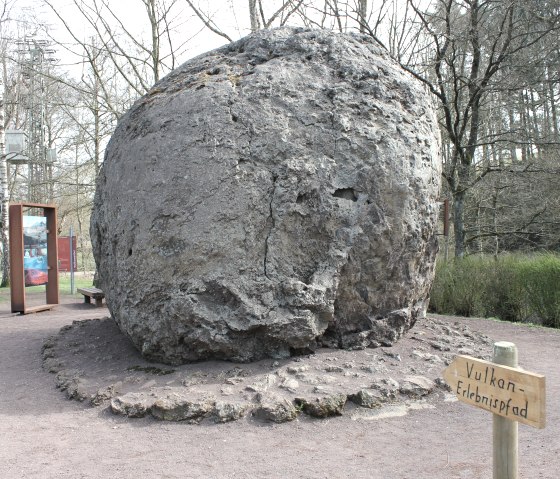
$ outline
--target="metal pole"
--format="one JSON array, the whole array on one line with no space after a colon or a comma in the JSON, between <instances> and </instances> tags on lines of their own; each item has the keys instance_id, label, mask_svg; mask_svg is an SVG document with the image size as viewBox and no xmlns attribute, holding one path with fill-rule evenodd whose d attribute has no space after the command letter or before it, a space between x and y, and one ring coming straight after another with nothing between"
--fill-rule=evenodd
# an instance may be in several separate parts
<instances>
[{"instance_id":1,"label":"metal pole","mask_svg":"<svg viewBox=\"0 0 560 479\"><path fill-rule=\"evenodd\" d=\"M493 479L518 479L518 423L500 416L493 414ZM493 362L497 364L518 368L518 356L517 349L514 343L508 342L495 342L493 352Z\"/></svg>"},{"instance_id":2,"label":"metal pole","mask_svg":"<svg viewBox=\"0 0 560 479\"><path fill-rule=\"evenodd\" d=\"M75 292L74 269L74 262L73 241L73 226L70 227L69 241L70 251L69 255L70 263L70 292L72 296Z\"/></svg>"}]
</instances>

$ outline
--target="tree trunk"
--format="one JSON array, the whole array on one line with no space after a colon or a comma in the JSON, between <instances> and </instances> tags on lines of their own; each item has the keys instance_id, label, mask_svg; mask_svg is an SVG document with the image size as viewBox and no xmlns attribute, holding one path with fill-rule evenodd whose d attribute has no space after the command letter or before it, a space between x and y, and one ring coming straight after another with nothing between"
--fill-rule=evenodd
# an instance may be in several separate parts
<instances>
[{"instance_id":1,"label":"tree trunk","mask_svg":"<svg viewBox=\"0 0 560 479\"><path fill-rule=\"evenodd\" d=\"M465 160L457 159L456 162L458 168L456 180L452 181L450 185L450 190L453 201L453 220L455 240L455 257L461 258L465 256L466 250L465 207L467 192L470 187L469 183L471 178L471 165L465 162Z\"/></svg>"},{"instance_id":2,"label":"tree trunk","mask_svg":"<svg viewBox=\"0 0 560 479\"><path fill-rule=\"evenodd\" d=\"M508 125L509 133L510 137L514 138L518 135L515 134L515 128L516 126L514 116L513 105L509 103L508 108L508 121L509 119ZM514 164L518 162L517 153L517 149L515 144L509 146L511 162Z\"/></svg>"},{"instance_id":3,"label":"tree trunk","mask_svg":"<svg viewBox=\"0 0 560 479\"><path fill-rule=\"evenodd\" d=\"M521 129L521 133L520 135L523 143L521 146L522 159L522 163L525 164L529 161L529 149L528 145L529 140L527 118L527 106L525 101L525 97L522 90L520 93L520 107Z\"/></svg>"},{"instance_id":4,"label":"tree trunk","mask_svg":"<svg viewBox=\"0 0 560 479\"><path fill-rule=\"evenodd\" d=\"M8 183L7 160L5 153L5 137L4 114L4 104L2 92L0 92L0 190L1 212L1 223L0 234L2 245L2 275L0 287L5 287L9 285L10 268L9 253L9 200Z\"/></svg>"},{"instance_id":5,"label":"tree trunk","mask_svg":"<svg viewBox=\"0 0 560 479\"><path fill-rule=\"evenodd\" d=\"M550 68L547 71L547 77L549 92L550 104L552 120L552 125L553 141L558 142L560 138L558 127L558 119L554 88L554 84L551 77Z\"/></svg>"},{"instance_id":6,"label":"tree trunk","mask_svg":"<svg viewBox=\"0 0 560 479\"><path fill-rule=\"evenodd\" d=\"M499 177L495 186L494 191L492 197L492 222L494 237L494 257L497 258L499 253L499 246L498 223L498 201L500 189L499 190L500 182Z\"/></svg>"},{"instance_id":7,"label":"tree trunk","mask_svg":"<svg viewBox=\"0 0 560 479\"><path fill-rule=\"evenodd\" d=\"M145 4L150 24L151 32L151 59L154 84L160 79L159 71L160 69L160 33L158 29L159 20L157 16L157 11L156 2L153 0L147 0Z\"/></svg>"},{"instance_id":8,"label":"tree trunk","mask_svg":"<svg viewBox=\"0 0 560 479\"><path fill-rule=\"evenodd\" d=\"M367 15L368 1L366 0L359 0L359 28L361 33L366 33L367 19Z\"/></svg>"},{"instance_id":9,"label":"tree trunk","mask_svg":"<svg viewBox=\"0 0 560 479\"><path fill-rule=\"evenodd\" d=\"M93 105L92 112L94 119L94 135L93 139L94 145L94 157L95 179L98 177L101 163L101 157L100 159L101 152L100 139L101 141L100 124L99 92L99 81L96 75L94 80Z\"/></svg>"},{"instance_id":10,"label":"tree trunk","mask_svg":"<svg viewBox=\"0 0 560 479\"><path fill-rule=\"evenodd\" d=\"M454 228L455 250L454 256L461 258L465 256L465 232L464 217L465 195L465 190L460 190L452 193L453 199L453 222Z\"/></svg>"},{"instance_id":11,"label":"tree trunk","mask_svg":"<svg viewBox=\"0 0 560 479\"><path fill-rule=\"evenodd\" d=\"M257 0L249 0L249 11L251 27L251 32L255 32L259 30L260 29L260 25L257 8Z\"/></svg>"}]
</instances>

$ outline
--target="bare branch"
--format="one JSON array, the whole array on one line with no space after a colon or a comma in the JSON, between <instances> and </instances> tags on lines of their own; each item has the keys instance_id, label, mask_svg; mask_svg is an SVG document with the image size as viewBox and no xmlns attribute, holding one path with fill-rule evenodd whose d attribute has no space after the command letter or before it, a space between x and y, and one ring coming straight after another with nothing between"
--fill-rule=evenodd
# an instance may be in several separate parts
<instances>
[{"instance_id":1,"label":"bare branch","mask_svg":"<svg viewBox=\"0 0 560 479\"><path fill-rule=\"evenodd\" d=\"M197 16L209 30L218 35L228 40L230 43L234 41L225 33L220 30L210 17L206 16L199 10L195 7L191 0L186 0L186 1Z\"/></svg>"}]
</instances>

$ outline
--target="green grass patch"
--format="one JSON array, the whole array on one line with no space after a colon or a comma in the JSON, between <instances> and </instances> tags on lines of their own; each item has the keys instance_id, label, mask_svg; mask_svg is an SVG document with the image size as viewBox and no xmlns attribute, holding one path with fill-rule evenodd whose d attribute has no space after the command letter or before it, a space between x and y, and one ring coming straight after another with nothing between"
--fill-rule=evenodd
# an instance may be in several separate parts
<instances>
[{"instance_id":1,"label":"green grass patch","mask_svg":"<svg viewBox=\"0 0 560 479\"><path fill-rule=\"evenodd\" d=\"M61 295L70 295L71 284L70 283L70 275L65 274L59 276L59 291ZM75 295L78 288L85 287L91 287L94 279L90 276L85 277L80 275L76 275L74 279L75 289Z\"/></svg>"},{"instance_id":2,"label":"green grass patch","mask_svg":"<svg viewBox=\"0 0 560 479\"><path fill-rule=\"evenodd\" d=\"M545 326L560 328L560 255L547 253L528 256L508 254L496 258L475 256L438 263L430 301L430 310L437 313L468 316L496 317L503 320L511 321L536 322Z\"/></svg>"},{"instance_id":3,"label":"green grass patch","mask_svg":"<svg viewBox=\"0 0 560 479\"><path fill-rule=\"evenodd\" d=\"M82 296L77 293L77 288L92 286L93 279L91 275L84 275L80 273L75 275L74 281L75 287L74 297ZM59 295L71 295L71 286L70 275L66 273L59 274ZM0 302L10 301L10 287L5 288L0 288ZM40 286L33 286L25 288L26 293L36 293L45 292L46 286L42 285Z\"/></svg>"}]
</instances>

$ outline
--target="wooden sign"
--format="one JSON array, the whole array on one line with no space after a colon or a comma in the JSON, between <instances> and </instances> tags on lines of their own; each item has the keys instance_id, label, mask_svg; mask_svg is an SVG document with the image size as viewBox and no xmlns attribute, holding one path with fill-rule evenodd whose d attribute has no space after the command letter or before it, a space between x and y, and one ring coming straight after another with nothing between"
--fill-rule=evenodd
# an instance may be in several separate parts
<instances>
[{"instance_id":1,"label":"wooden sign","mask_svg":"<svg viewBox=\"0 0 560 479\"><path fill-rule=\"evenodd\" d=\"M542 429L545 425L545 376L524 371L511 367L505 366L463 355L458 355L448 367L444 370L443 375L446 381L459 400L506 418Z\"/></svg>"}]
</instances>

